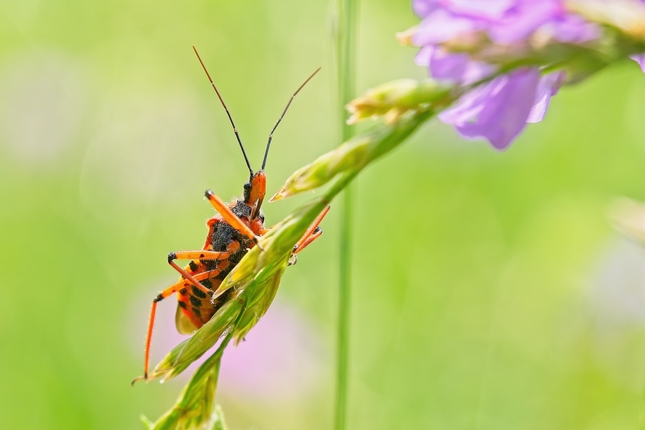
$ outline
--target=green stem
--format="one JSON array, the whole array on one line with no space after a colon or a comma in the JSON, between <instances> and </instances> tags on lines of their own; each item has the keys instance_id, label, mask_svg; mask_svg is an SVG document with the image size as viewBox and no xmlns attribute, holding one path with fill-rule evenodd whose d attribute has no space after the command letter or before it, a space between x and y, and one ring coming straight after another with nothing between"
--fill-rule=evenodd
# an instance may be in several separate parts
<instances>
[{"instance_id":1,"label":"green stem","mask_svg":"<svg viewBox=\"0 0 645 430\"><path fill-rule=\"evenodd\" d=\"M341 235L339 269L339 286L337 334L337 378L336 397L335 430L345 430L347 402L347 387L349 352L349 335L351 284L351 254L352 200L355 193L353 184L344 191L342 216L340 230Z\"/></svg>"},{"instance_id":2,"label":"green stem","mask_svg":"<svg viewBox=\"0 0 645 430\"><path fill-rule=\"evenodd\" d=\"M355 198L355 192L352 185L344 191L344 202L341 216L339 274L339 296L337 346L337 369L335 419L335 430L344 430L346 427L349 356L350 301L351 293L351 241L353 202ZM355 90L355 55L358 0L339 0L338 45L338 70L339 108L339 119L341 123L341 141L346 141L352 137L353 131L346 122L347 116L345 105L354 98Z\"/></svg>"}]
</instances>

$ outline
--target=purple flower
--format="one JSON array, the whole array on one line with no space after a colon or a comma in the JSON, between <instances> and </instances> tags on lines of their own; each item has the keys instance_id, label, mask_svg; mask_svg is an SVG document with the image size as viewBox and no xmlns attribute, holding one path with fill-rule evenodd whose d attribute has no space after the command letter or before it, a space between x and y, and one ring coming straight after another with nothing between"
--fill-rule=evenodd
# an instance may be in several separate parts
<instances>
[{"instance_id":1,"label":"purple flower","mask_svg":"<svg viewBox=\"0 0 645 430\"><path fill-rule=\"evenodd\" d=\"M540 78L540 72L534 68L523 68L506 75L501 76L484 85L478 87L464 95L456 106L440 114L439 119L446 123L453 124L462 135L469 138L486 137L496 149L505 149L517 135L524 129L527 120L532 110Z\"/></svg>"},{"instance_id":2,"label":"purple flower","mask_svg":"<svg viewBox=\"0 0 645 430\"><path fill-rule=\"evenodd\" d=\"M257 325L239 345L229 347L223 356L219 378L222 391L243 399L249 399L296 404L300 401L304 401L318 390L323 379L326 359L321 337L305 316L287 304L277 301Z\"/></svg>"},{"instance_id":3,"label":"purple flower","mask_svg":"<svg viewBox=\"0 0 645 430\"><path fill-rule=\"evenodd\" d=\"M544 117L550 101L550 98L557 93L565 77L565 72L561 71L548 74L541 77L536 90L532 108L525 122L532 123L540 122Z\"/></svg>"},{"instance_id":4,"label":"purple flower","mask_svg":"<svg viewBox=\"0 0 645 430\"><path fill-rule=\"evenodd\" d=\"M630 56L630 58L637 62L641 68L642 71L645 72L645 54L638 54L640 55L636 55Z\"/></svg>"},{"instance_id":5,"label":"purple flower","mask_svg":"<svg viewBox=\"0 0 645 430\"><path fill-rule=\"evenodd\" d=\"M550 35L558 41L570 43L581 43L598 37L600 33L596 26L569 12L564 8L564 0L413 0L413 8L419 17L423 19L413 39L416 45L426 45L430 43L442 43L461 35L483 31L495 44L511 44L525 41L538 30L549 30Z\"/></svg>"},{"instance_id":6,"label":"purple flower","mask_svg":"<svg viewBox=\"0 0 645 430\"><path fill-rule=\"evenodd\" d=\"M466 53L451 53L446 51L439 46L428 45L421 48L414 61L419 65L428 67L433 78L440 80L469 84L476 82L489 76L495 72L497 68L489 64L472 60Z\"/></svg>"},{"instance_id":7,"label":"purple flower","mask_svg":"<svg viewBox=\"0 0 645 430\"><path fill-rule=\"evenodd\" d=\"M556 94L564 78L564 72L555 72L542 76L537 68L520 68L508 74L499 76L488 83L475 88L462 96L456 105L440 114L439 118L442 122L454 125L461 135L470 138L484 137L497 149L505 149L518 136L528 123L534 123L542 120L546 112L551 97Z\"/></svg>"},{"instance_id":8,"label":"purple flower","mask_svg":"<svg viewBox=\"0 0 645 430\"><path fill-rule=\"evenodd\" d=\"M413 44L422 47L416 58L416 63L428 67L430 76L436 79L466 85L475 83L491 76L499 70L498 66L475 60L467 53L452 52L445 46L448 42L475 40L482 34L491 44L516 48L530 45L533 37L539 34L541 40L549 39L564 43L583 43L597 38L601 35L599 27L567 11L562 0L413 0L414 11L423 19L412 36ZM497 149L505 149L525 127L527 122L538 122L543 119L552 96L556 94L565 77L564 72L555 72L544 75L539 67L525 67L497 77L464 94L455 106L442 113L439 117L441 121L454 125L461 134L469 138L484 137Z\"/></svg>"}]
</instances>

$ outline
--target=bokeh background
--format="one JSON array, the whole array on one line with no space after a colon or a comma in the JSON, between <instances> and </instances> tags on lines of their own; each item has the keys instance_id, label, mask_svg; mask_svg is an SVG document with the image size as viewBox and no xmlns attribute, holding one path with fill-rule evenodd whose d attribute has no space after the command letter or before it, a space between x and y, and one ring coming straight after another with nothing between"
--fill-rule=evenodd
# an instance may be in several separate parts
<instances>
[{"instance_id":1,"label":"bokeh background","mask_svg":"<svg viewBox=\"0 0 645 430\"><path fill-rule=\"evenodd\" d=\"M188 2L44 0L11 0L0 3L0 242L4 251L0 266L0 427L10 429L138 429L140 413L154 419L171 406L186 379L130 387L130 380L141 373L144 335L151 298L178 277L166 262L167 252L201 246L212 211L202 192L209 187L225 199L241 193L247 173L226 117L190 48L196 44L228 104L256 169L269 131L292 92L319 65L324 69L299 95L275 137L268 164L269 191L275 191L291 172L339 143L335 95L332 6L326 1L192 1ZM441 124L430 124L399 149L370 168L359 178L355 213L349 421L350 429L641 429L645 424L645 251L611 229L606 210L619 195L645 201L645 78L635 63L625 62L574 88L565 88L553 101L545 122L530 127L507 152L498 153L483 142L466 142ZM232 429L329 429L332 425L339 204L324 223L325 234L286 274L274 306L245 343L225 356L218 397ZM359 91L393 78L425 76L424 70L413 65L414 49L398 46L393 34L417 23L407 1L361 1L360 42L357 59ZM161 303L152 357L156 361L182 338L174 332L174 299ZM277 221L309 196L264 206L269 224Z\"/></svg>"}]
</instances>

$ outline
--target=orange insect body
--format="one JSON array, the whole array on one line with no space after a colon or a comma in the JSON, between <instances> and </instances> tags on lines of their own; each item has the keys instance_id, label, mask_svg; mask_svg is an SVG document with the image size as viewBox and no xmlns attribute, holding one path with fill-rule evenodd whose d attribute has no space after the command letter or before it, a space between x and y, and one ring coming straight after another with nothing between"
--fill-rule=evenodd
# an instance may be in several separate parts
<instances>
[{"instance_id":1,"label":"orange insect body","mask_svg":"<svg viewBox=\"0 0 645 430\"><path fill-rule=\"evenodd\" d=\"M191 334L208 322L220 307L229 300L234 293L231 289L213 300L213 294L228 274L252 247L259 246L258 239L266 233L261 207L266 193L266 177L264 170L273 134L283 118L293 99L304 86L320 69L316 70L298 89L291 97L280 117L270 132L261 169L257 172L253 172L235 125L227 107L195 48L193 48L230 121L250 173L250 179L244 186L243 199L234 199L230 204L226 204L210 190L206 190L206 197L218 214L207 220L208 234L201 250L173 252L168 255L168 263L181 274L180 280L157 295L153 300L148 327L144 357L144 376L133 380L148 379L149 355L154 321L158 302L176 293L178 301L176 316L176 327L181 334ZM326 209L314 222L294 248L293 256L322 234L318 225L326 214ZM176 264L174 260L191 260L189 264L183 268Z\"/></svg>"},{"instance_id":2,"label":"orange insect body","mask_svg":"<svg viewBox=\"0 0 645 430\"><path fill-rule=\"evenodd\" d=\"M224 279L254 244L252 240L226 221L221 215L215 215L207 221L208 234L202 250L224 253L217 259L194 259L184 269L205 287L212 291L216 290ZM178 305L176 317L176 323L178 331L183 334L190 334L207 322L223 303L229 300L230 290L212 302L210 296L183 278L181 290L177 291ZM262 199L265 194L265 173L261 171L256 173L245 186L244 199L234 199L228 207L244 224L255 236L262 236L265 232L263 215L259 208L258 194ZM174 258L177 253L171 253L168 258Z\"/></svg>"}]
</instances>

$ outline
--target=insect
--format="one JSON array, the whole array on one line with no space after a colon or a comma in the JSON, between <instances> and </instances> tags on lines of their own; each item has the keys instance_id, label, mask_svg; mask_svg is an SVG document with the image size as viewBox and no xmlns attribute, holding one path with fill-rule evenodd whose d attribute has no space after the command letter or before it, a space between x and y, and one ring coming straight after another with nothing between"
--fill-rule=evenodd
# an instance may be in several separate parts
<instances>
[{"instance_id":1,"label":"insect","mask_svg":"<svg viewBox=\"0 0 645 430\"><path fill-rule=\"evenodd\" d=\"M243 197L226 204L210 190L206 191L205 196L218 213L207 221L208 234L201 250L172 252L168 256L168 262L181 276L180 280L157 295L152 302L146 338L144 357L144 376L134 380L148 379L150 348L157 304L164 299L176 293L178 304L175 318L177 330L183 334L191 334L205 324L229 298L231 290L212 300L214 292L228 274L251 248L259 246L258 239L268 231L264 226L264 216L260 210L266 193L266 177L264 170L274 133L295 97L320 69L319 67L293 94L269 135L261 167L258 172L253 171L240 137L231 115L226 105L196 49L192 47L228 117L245 160L250 176L249 181L244 184ZM298 243L294 246L293 257L322 234L322 230L318 226L327 212L328 207L315 221ZM182 269L174 260L190 260L189 264Z\"/></svg>"}]
</instances>

